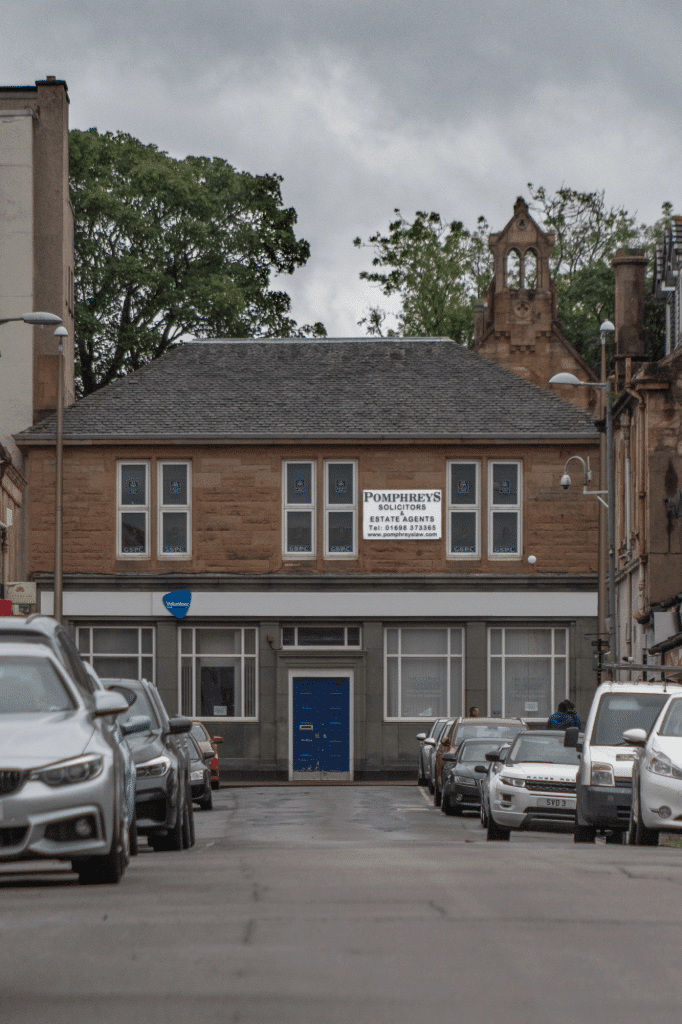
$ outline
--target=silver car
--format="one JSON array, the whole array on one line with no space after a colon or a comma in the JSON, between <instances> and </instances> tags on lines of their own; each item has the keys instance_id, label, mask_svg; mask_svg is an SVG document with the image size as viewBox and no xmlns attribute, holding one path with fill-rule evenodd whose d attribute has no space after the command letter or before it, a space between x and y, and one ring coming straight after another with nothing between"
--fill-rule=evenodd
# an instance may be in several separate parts
<instances>
[{"instance_id":1,"label":"silver car","mask_svg":"<svg viewBox=\"0 0 682 1024\"><path fill-rule=\"evenodd\" d=\"M69 860L81 883L119 883L129 860L128 816L126 810L124 766L121 750L107 722L128 708L122 695L101 691L85 694L72 680L55 654L40 644L5 643L0 646L0 862L43 858Z\"/></svg>"},{"instance_id":2,"label":"silver car","mask_svg":"<svg viewBox=\"0 0 682 1024\"><path fill-rule=\"evenodd\" d=\"M447 719L443 718L438 718L434 720L428 733L423 732L416 734L416 738L419 742L418 761L418 785L427 785L429 780L432 745L427 741L432 740L438 730L442 731L442 728Z\"/></svg>"}]
</instances>

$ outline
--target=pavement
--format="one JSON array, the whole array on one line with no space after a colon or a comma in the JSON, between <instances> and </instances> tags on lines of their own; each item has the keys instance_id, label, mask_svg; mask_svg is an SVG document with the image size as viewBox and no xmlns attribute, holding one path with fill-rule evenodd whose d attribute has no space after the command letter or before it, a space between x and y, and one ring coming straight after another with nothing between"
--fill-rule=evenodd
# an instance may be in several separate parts
<instances>
[{"instance_id":1,"label":"pavement","mask_svg":"<svg viewBox=\"0 0 682 1024\"><path fill-rule=\"evenodd\" d=\"M144 845L119 886L80 887L67 865L37 863L0 865L0 1021L21 1024L327 1024L415 1024L425 1019L470 1024L642 1024L670 1024L682 1014L682 849L575 845L569 835L514 834L510 843L488 843L475 815L450 819L434 808L425 790L415 787L233 787L215 792L215 810L196 813L197 845L192 851L155 853Z\"/></svg>"}]
</instances>

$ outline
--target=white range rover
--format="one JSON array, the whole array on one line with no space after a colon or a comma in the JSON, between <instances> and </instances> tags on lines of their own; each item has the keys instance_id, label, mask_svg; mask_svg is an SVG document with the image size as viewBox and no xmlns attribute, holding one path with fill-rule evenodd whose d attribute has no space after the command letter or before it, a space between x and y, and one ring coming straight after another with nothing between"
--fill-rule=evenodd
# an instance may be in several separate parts
<instances>
[{"instance_id":1,"label":"white range rover","mask_svg":"<svg viewBox=\"0 0 682 1024\"><path fill-rule=\"evenodd\" d=\"M487 840L509 840L512 830L572 832L575 826L576 780L579 764L575 749L564 747L564 731L528 731L518 735L503 758L502 769L489 775L489 811L487 833ZM487 755L489 760L498 760L500 755Z\"/></svg>"}]
</instances>

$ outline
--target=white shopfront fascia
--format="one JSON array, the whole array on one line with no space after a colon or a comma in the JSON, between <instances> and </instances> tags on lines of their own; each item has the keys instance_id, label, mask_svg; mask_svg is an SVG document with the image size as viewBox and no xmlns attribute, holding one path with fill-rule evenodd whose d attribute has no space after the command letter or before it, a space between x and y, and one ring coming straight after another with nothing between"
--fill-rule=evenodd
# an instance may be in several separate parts
<instances>
[{"instance_id":1,"label":"white shopfront fascia","mask_svg":"<svg viewBox=\"0 0 682 1024\"><path fill-rule=\"evenodd\" d=\"M222 592L192 591L191 605L185 620L215 618L245 619L314 618L388 619L429 618L477 618L532 619L593 617L597 615L597 591L544 591L528 593L517 591L341 591L333 592L311 591L291 591L269 592L245 591ZM84 617L89 619L172 618L163 603L164 591L68 590L63 594L63 614L68 617ZM53 592L44 590L40 596L41 614L53 615Z\"/></svg>"}]
</instances>

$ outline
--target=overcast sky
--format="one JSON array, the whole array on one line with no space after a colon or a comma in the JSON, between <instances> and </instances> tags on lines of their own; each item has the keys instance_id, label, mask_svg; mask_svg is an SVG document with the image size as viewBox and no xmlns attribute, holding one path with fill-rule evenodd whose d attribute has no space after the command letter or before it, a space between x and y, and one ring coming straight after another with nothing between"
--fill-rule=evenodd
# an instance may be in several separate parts
<instances>
[{"instance_id":1,"label":"overcast sky","mask_svg":"<svg viewBox=\"0 0 682 1024\"><path fill-rule=\"evenodd\" d=\"M309 240L313 252L307 266L281 282L293 299L293 316L300 322L323 321L330 336L358 335L357 322L379 293L358 279L359 270L369 268L371 252L353 248L352 240L386 228L395 206L408 217L418 209L434 210L473 227L480 213L499 231L511 215L515 196L527 193L527 181L554 190L563 183L584 190L605 189L608 204L622 204L646 223L656 219L665 200L682 214L680 58L682 51L682 5L679 0L317 0L65 0L3 0L2 85L20 85L53 74L69 83L71 127L123 130L180 158L188 154L220 157L253 174L275 172L283 175L283 199L297 210L299 235Z\"/></svg>"}]
</instances>

